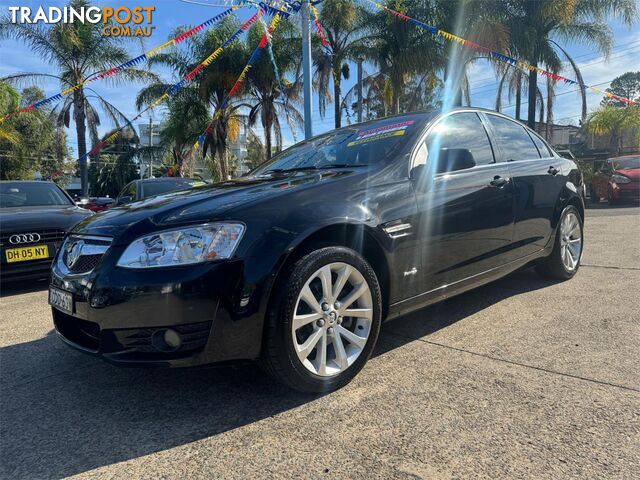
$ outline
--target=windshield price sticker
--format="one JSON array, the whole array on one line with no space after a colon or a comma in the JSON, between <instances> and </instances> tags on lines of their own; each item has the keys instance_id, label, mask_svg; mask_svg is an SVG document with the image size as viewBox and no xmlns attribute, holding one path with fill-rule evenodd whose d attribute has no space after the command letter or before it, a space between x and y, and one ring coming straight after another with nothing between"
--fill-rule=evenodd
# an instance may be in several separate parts
<instances>
[{"instance_id":1,"label":"windshield price sticker","mask_svg":"<svg viewBox=\"0 0 640 480\"><path fill-rule=\"evenodd\" d=\"M356 146L365 143L384 139L404 135L408 127L415 123L412 120L402 122L388 125L375 128L375 129L364 130L358 133L357 139L347 144L347 147Z\"/></svg>"}]
</instances>

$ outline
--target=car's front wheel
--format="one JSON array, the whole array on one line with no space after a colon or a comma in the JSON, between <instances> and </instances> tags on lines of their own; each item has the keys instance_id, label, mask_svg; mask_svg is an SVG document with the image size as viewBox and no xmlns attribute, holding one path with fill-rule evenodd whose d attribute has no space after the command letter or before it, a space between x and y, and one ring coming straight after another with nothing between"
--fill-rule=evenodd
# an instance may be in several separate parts
<instances>
[{"instance_id":1,"label":"car's front wheel","mask_svg":"<svg viewBox=\"0 0 640 480\"><path fill-rule=\"evenodd\" d=\"M344 386L361 370L371 354L376 342L381 322L381 295L377 278L371 266L355 251L342 247L326 247L309 253L293 264L277 287L267 319L263 356L263 363L270 374L293 389L309 393L327 392Z\"/></svg>"}]
</instances>

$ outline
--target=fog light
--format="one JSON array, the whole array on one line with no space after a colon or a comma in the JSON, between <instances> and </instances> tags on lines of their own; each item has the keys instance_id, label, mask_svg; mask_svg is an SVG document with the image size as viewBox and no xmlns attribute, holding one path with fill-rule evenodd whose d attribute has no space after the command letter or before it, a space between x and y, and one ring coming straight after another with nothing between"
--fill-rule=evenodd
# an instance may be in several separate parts
<instances>
[{"instance_id":1,"label":"fog light","mask_svg":"<svg viewBox=\"0 0 640 480\"><path fill-rule=\"evenodd\" d=\"M158 350L164 352L172 352L178 350L181 346L182 340L178 332L174 330L170 329L160 329L155 332L152 336L152 345Z\"/></svg>"}]
</instances>

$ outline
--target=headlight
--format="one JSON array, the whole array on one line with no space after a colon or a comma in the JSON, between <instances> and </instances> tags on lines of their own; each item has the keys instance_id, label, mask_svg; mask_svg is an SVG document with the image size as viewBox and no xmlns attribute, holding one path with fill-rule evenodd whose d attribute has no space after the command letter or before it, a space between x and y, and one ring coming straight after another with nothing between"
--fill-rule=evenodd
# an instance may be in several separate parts
<instances>
[{"instance_id":1,"label":"headlight","mask_svg":"<svg viewBox=\"0 0 640 480\"><path fill-rule=\"evenodd\" d=\"M630 180L628 177L621 175L615 174L612 176L612 180L616 183L621 184L626 184L630 182Z\"/></svg>"},{"instance_id":2,"label":"headlight","mask_svg":"<svg viewBox=\"0 0 640 480\"><path fill-rule=\"evenodd\" d=\"M244 225L237 223L212 223L206 225L163 231L137 239L129 245L117 263L118 266L128 268L151 268L193 264L231 257L240 241L245 229Z\"/></svg>"}]
</instances>

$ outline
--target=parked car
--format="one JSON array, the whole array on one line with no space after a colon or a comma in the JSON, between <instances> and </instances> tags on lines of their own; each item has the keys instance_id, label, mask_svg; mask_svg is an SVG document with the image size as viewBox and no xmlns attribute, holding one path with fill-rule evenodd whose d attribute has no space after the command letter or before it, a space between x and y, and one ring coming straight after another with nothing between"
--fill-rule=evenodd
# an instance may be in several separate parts
<instances>
[{"instance_id":1,"label":"parked car","mask_svg":"<svg viewBox=\"0 0 640 480\"><path fill-rule=\"evenodd\" d=\"M98 212L106 210L114 205L115 199L108 197L91 197L89 198L84 198L76 202L79 207L87 209L93 212Z\"/></svg>"},{"instance_id":2,"label":"parked car","mask_svg":"<svg viewBox=\"0 0 640 480\"><path fill-rule=\"evenodd\" d=\"M468 107L445 113L432 112L402 115L340 129L297 144L243 177L192 191L164 195L95 215L79 224L69 236L52 269L50 293L55 328L65 343L120 365L183 366L252 359L285 384L303 392L326 392L346 384L363 366L373 350L383 318L391 319L497 279L533 263L541 274L563 280L573 277L579 268L582 251L584 207L582 177L574 161L559 157L540 136L506 116Z\"/></svg>"},{"instance_id":3,"label":"parked car","mask_svg":"<svg viewBox=\"0 0 640 480\"><path fill-rule=\"evenodd\" d=\"M116 199L115 205L125 205L133 202L142 200L150 197L175 191L186 190L206 185L204 181L188 178L176 177L163 177L161 178L156 178L137 180L131 182L125 186Z\"/></svg>"},{"instance_id":4,"label":"parked car","mask_svg":"<svg viewBox=\"0 0 640 480\"><path fill-rule=\"evenodd\" d=\"M48 277L52 260L61 245L64 235L79 221L92 213L78 208L68 194L54 183L41 181L0 181L0 247L1 253L0 280L5 281Z\"/></svg>"},{"instance_id":5,"label":"parked car","mask_svg":"<svg viewBox=\"0 0 640 480\"><path fill-rule=\"evenodd\" d=\"M636 203L640 202L640 155L630 155L607 159L593 176L591 188L591 197L593 201L598 202L603 198L606 198L609 204L615 204L622 201L632 201Z\"/></svg>"}]
</instances>

